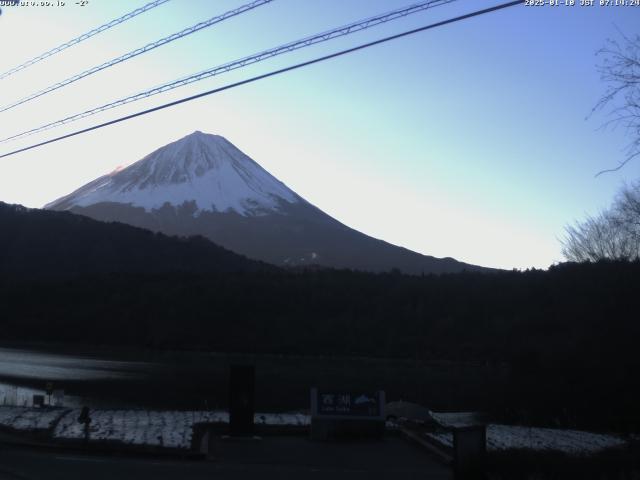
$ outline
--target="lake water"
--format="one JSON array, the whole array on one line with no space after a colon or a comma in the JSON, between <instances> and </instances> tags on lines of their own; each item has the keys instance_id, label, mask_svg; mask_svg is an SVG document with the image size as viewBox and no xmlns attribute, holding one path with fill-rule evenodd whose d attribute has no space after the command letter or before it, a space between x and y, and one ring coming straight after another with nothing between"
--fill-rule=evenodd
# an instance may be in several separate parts
<instances>
[{"instance_id":1,"label":"lake water","mask_svg":"<svg viewBox=\"0 0 640 480\"><path fill-rule=\"evenodd\" d=\"M155 365L148 362L119 361L41 352L30 350L0 348L0 376L13 376L23 378L43 380L91 380L121 378L133 378L145 375L148 370L152 369Z\"/></svg>"},{"instance_id":2,"label":"lake water","mask_svg":"<svg viewBox=\"0 0 640 480\"><path fill-rule=\"evenodd\" d=\"M34 349L0 347L0 404L30 405L34 394L44 394L47 382L52 382L55 389L65 389L65 406L88 405L95 408L211 409L227 407L229 367L234 364L248 364L256 367L256 408L262 411L288 411L309 409L309 393L311 386L340 391L366 391L385 390L388 400L400 399L417 402L435 409L481 409L505 385L506 373L503 368L451 362L424 362L415 360L234 354L191 352L165 352L130 349L126 350L62 348Z\"/></svg>"},{"instance_id":3,"label":"lake water","mask_svg":"<svg viewBox=\"0 0 640 480\"><path fill-rule=\"evenodd\" d=\"M34 395L45 395L46 383L50 383L57 389L78 382L90 383L119 380L135 381L146 378L151 371L158 366L148 362L120 361L11 348L0 348L0 378L4 379L0 384L0 405L9 405L32 406ZM64 405L74 407L89 403L100 403L97 399L87 398L67 392L64 399Z\"/></svg>"}]
</instances>

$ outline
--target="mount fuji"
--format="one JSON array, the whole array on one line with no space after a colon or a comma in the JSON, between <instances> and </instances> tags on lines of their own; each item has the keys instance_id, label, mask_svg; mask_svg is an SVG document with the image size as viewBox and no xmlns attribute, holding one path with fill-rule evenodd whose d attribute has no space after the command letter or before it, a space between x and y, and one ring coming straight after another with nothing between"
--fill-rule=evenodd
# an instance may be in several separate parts
<instances>
[{"instance_id":1,"label":"mount fuji","mask_svg":"<svg viewBox=\"0 0 640 480\"><path fill-rule=\"evenodd\" d=\"M100 177L68 195L46 205L45 209L69 211L103 221L116 221L172 235L186 236L201 235L232 251L280 266L299 266L312 265L380 272L395 269L408 273L440 273L484 269L448 258L437 258L420 254L368 236L342 224L303 199L224 138L197 131L155 151L128 167Z\"/></svg>"}]
</instances>

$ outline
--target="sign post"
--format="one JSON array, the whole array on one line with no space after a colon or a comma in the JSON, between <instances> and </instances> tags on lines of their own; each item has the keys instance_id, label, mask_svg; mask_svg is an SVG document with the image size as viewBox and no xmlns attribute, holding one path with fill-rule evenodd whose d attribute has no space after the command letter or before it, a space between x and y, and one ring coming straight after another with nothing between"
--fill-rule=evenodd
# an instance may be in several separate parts
<instances>
[{"instance_id":1,"label":"sign post","mask_svg":"<svg viewBox=\"0 0 640 480\"><path fill-rule=\"evenodd\" d=\"M311 388L311 438L325 440L332 438L350 438L380 437L384 434L385 418L384 414L385 396L383 391L365 393L361 392L340 392Z\"/></svg>"},{"instance_id":2,"label":"sign post","mask_svg":"<svg viewBox=\"0 0 640 480\"><path fill-rule=\"evenodd\" d=\"M54 387L53 382L49 381L46 384L46 393L48 397L48 403L50 407L51 405L51 396L53 392Z\"/></svg>"}]
</instances>

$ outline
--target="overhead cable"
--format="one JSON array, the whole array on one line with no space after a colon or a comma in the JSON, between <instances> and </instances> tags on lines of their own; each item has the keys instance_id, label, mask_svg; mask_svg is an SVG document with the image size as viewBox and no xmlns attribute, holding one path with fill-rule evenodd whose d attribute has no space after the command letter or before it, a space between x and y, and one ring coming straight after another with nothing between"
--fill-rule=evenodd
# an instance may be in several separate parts
<instances>
[{"instance_id":1,"label":"overhead cable","mask_svg":"<svg viewBox=\"0 0 640 480\"><path fill-rule=\"evenodd\" d=\"M170 1L171 0L155 0L126 14L70 40L39 55L27 61L0 74L0 80L39 62L96 35L133 18L139 15Z\"/></svg>"},{"instance_id":2,"label":"overhead cable","mask_svg":"<svg viewBox=\"0 0 640 480\"><path fill-rule=\"evenodd\" d=\"M291 42L199 72L195 74L172 81L135 94L38 127L1 139L0 143L15 140L63 125L118 107L183 86L256 63L286 53L360 31L434 7L452 2L457 0L427 0L398 9L345 25Z\"/></svg>"},{"instance_id":3,"label":"overhead cable","mask_svg":"<svg viewBox=\"0 0 640 480\"><path fill-rule=\"evenodd\" d=\"M246 79L181 99L141 111L57 137L25 147L0 155L0 159L39 147L102 128L187 102L271 77L345 55L377 45L435 28L493 12L524 3L527 0L516 0L492 7L438 22L390 36L307 61Z\"/></svg>"},{"instance_id":4,"label":"overhead cable","mask_svg":"<svg viewBox=\"0 0 640 480\"><path fill-rule=\"evenodd\" d=\"M4 112L63 87L108 68L126 61L191 34L204 29L273 1L274 0L254 0L254 1L216 16L156 41L136 49L125 54L84 71L41 90L10 104L4 106L0 108L0 112Z\"/></svg>"}]
</instances>

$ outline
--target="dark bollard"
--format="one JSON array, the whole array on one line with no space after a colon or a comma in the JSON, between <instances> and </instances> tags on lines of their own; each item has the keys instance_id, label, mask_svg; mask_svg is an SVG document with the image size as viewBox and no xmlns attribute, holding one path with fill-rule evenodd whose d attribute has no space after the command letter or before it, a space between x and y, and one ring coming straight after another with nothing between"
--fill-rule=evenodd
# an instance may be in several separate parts
<instances>
[{"instance_id":1,"label":"dark bollard","mask_svg":"<svg viewBox=\"0 0 640 480\"><path fill-rule=\"evenodd\" d=\"M455 473L456 480L469 479L481 479L486 478L484 474L486 454L486 426L481 425L476 426L460 427L453 430L454 467Z\"/></svg>"},{"instance_id":2,"label":"dark bollard","mask_svg":"<svg viewBox=\"0 0 640 480\"><path fill-rule=\"evenodd\" d=\"M44 407L45 403L45 399L44 395L33 395L32 404L33 402L33 407L40 408Z\"/></svg>"},{"instance_id":3,"label":"dark bollard","mask_svg":"<svg viewBox=\"0 0 640 480\"><path fill-rule=\"evenodd\" d=\"M84 424L85 443L89 443L90 431L90 426L91 420L89 407L85 406L82 409L80 414L78 418L78 422Z\"/></svg>"},{"instance_id":4,"label":"dark bollard","mask_svg":"<svg viewBox=\"0 0 640 480\"><path fill-rule=\"evenodd\" d=\"M206 458L209 453L212 434L211 429L211 425L207 423L198 423L193 425L191 445L191 458Z\"/></svg>"},{"instance_id":5,"label":"dark bollard","mask_svg":"<svg viewBox=\"0 0 640 480\"><path fill-rule=\"evenodd\" d=\"M254 432L255 388L255 366L235 365L230 368L229 396L230 432L230 436L251 436Z\"/></svg>"}]
</instances>

